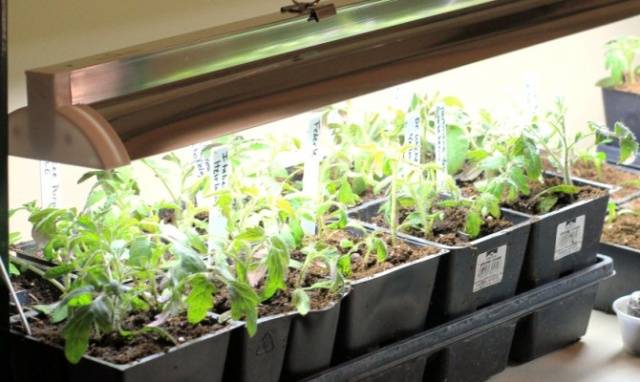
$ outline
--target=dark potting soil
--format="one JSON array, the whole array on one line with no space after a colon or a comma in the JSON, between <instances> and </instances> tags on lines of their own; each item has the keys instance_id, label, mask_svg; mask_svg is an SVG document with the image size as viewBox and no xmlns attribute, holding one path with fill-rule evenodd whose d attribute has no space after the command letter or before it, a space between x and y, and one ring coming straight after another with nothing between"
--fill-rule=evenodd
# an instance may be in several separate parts
<instances>
[{"instance_id":1,"label":"dark potting soil","mask_svg":"<svg viewBox=\"0 0 640 382\"><path fill-rule=\"evenodd\" d=\"M603 241L623 245L630 247L635 248L640 250L640 216L629 214L625 214L618 216L614 222L605 224L601 237ZM625 206L626 207L634 210L640 212L640 200L639 200Z\"/></svg>"},{"instance_id":2,"label":"dark potting soil","mask_svg":"<svg viewBox=\"0 0 640 382\"><path fill-rule=\"evenodd\" d=\"M397 266L417 260L424 257L438 253L439 249L432 247L413 246L399 239L397 239L395 247L392 243L391 235L384 233L380 233L382 239L386 242L388 250L387 259L383 262L378 262L376 258L375 254L370 254L366 260L364 250L356 252L351 255L351 262L352 272L351 279L356 280L364 278L387 270ZM334 245L346 255L347 250L342 250L339 244L343 240L349 240L356 244L364 239L363 237L345 230L336 230L331 233L327 240L327 244Z\"/></svg>"},{"instance_id":3,"label":"dark potting soil","mask_svg":"<svg viewBox=\"0 0 640 382\"><path fill-rule=\"evenodd\" d=\"M49 282L41 277L29 271L25 271L17 276L12 276L11 281L15 291L26 290L30 300L30 305L39 305L50 304L58 301L61 295L61 291L54 286Z\"/></svg>"},{"instance_id":4,"label":"dark potting soil","mask_svg":"<svg viewBox=\"0 0 640 382\"><path fill-rule=\"evenodd\" d=\"M578 162L573 167L574 174L578 177L602 183L620 186L621 190L617 191L612 197L616 199L621 199L634 193L640 191L640 186L631 184L634 181L640 181L640 174L630 172L621 170L615 166L605 164L602 169L601 173L598 173L594 166L583 162Z\"/></svg>"},{"instance_id":5,"label":"dark potting soil","mask_svg":"<svg viewBox=\"0 0 640 382\"><path fill-rule=\"evenodd\" d=\"M544 184L537 182L532 182L529 184L530 190L530 195L521 195L515 202L503 204L506 207L521 212L533 215L539 214L536 206L539 200L534 197L547 188L559 185L563 182L560 178L552 177L544 177ZM590 186L581 186L579 193L571 195L560 193L556 194L558 201L554 207L549 212L558 210L564 207L580 201L594 199L605 195L608 191Z\"/></svg>"},{"instance_id":6,"label":"dark potting soil","mask_svg":"<svg viewBox=\"0 0 640 382\"><path fill-rule=\"evenodd\" d=\"M279 291L268 300L261 303L258 308L259 317L263 317L291 312L296 310L295 306L291 303L292 299L292 293L295 289L299 272L290 269L288 274L287 285L288 289ZM324 288L322 289L315 289L306 291L310 299L310 306L311 310L320 310L329 306L339 299L340 295ZM214 307L214 311L219 314L229 311L231 308L231 303L227 289L219 285L218 299ZM309 286L320 280L323 276L317 270L319 267L312 266L305 279L302 285ZM262 281L256 288L261 289ZM296 254L291 256L295 258Z\"/></svg>"},{"instance_id":7,"label":"dark potting soil","mask_svg":"<svg viewBox=\"0 0 640 382\"><path fill-rule=\"evenodd\" d=\"M91 339L87 355L102 359L115 364L126 364L153 354L165 352L175 346L173 342L156 332L145 332L127 337L115 333L105 335L100 338ZM180 344L223 329L226 324L221 324L212 318L207 318L196 325L188 323L185 315L169 318L161 327L168 333ZM64 341L61 334L64 326L60 324L51 324L45 319L36 319L31 324L33 336L53 345L64 346ZM123 324L123 330L135 331L143 328L155 319L153 312L141 312L127 318ZM19 322L14 329L22 330Z\"/></svg>"},{"instance_id":8,"label":"dark potting soil","mask_svg":"<svg viewBox=\"0 0 640 382\"><path fill-rule=\"evenodd\" d=\"M464 233L464 229L467 213L466 209L456 208L447 208L443 210L445 218L436 222L433 227L431 237L425 237L422 231L414 228L407 228L404 232L416 237L422 238L445 245L454 246L466 244L473 240L487 236L510 227L514 224L509 221L504 219L496 219L490 216L486 217L479 236L475 239L471 239ZM372 219L373 223L379 226L389 228L386 220L381 213ZM400 221L404 220L411 210L407 209L401 209L399 215Z\"/></svg>"}]
</instances>

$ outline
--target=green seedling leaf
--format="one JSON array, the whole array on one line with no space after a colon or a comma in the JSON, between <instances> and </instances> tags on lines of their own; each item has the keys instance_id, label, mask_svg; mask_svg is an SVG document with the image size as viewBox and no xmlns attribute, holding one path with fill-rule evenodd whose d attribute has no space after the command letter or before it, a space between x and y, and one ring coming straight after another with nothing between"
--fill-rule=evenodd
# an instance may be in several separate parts
<instances>
[{"instance_id":1,"label":"green seedling leaf","mask_svg":"<svg viewBox=\"0 0 640 382\"><path fill-rule=\"evenodd\" d=\"M360 199L356 193L354 193L349 182L348 182L346 178L343 178L337 198L340 203L347 205L353 205L357 203Z\"/></svg>"},{"instance_id":2,"label":"green seedling leaf","mask_svg":"<svg viewBox=\"0 0 640 382\"><path fill-rule=\"evenodd\" d=\"M65 355L68 361L72 364L78 363L87 350L93 322L93 317L89 307L85 307L75 313L63 330L62 335L65 340Z\"/></svg>"},{"instance_id":3,"label":"green seedling leaf","mask_svg":"<svg viewBox=\"0 0 640 382\"><path fill-rule=\"evenodd\" d=\"M257 329L257 322L259 298L255 291L246 283L234 280L228 284L230 294L232 319L236 320L245 319L247 331L250 336L254 335Z\"/></svg>"},{"instance_id":4,"label":"green seedling leaf","mask_svg":"<svg viewBox=\"0 0 640 382\"><path fill-rule=\"evenodd\" d=\"M618 163L627 164L633 163L635 160L638 152L639 146L638 142L636 141L634 137L625 137L619 141L620 150L619 155Z\"/></svg>"},{"instance_id":5,"label":"green seedling leaf","mask_svg":"<svg viewBox=\"0 0 640 382\"><path fill-rule=\"evenodd\" d=\"M13 245L18 243L21 239L21 234L18 232L11 232L9 235L9 245Z\"/></svg>"},{"instance_id":6,"label":"green seedling leaf","mask_svg":"<svg viewBox=\"0 0 640 382\"><path fill-rule=\"evenodd\" d=\"M464 166L468 151L469 151L469 142L463 129L459 127L449 125L447 131L447 150L448 170L449 174L453 175L460 171Z\"/></svg>"},{"instance_id":7,"label":"green seedling leaf","mask_svg":"<svg viewBox=\"0 0 640 382\"><path fill-rule=\"evenodd\" d=\"M376 258L378 262L384 262L386 259L388 255L388 251L386 243L380 238L376 237L372 239L373 248L376 254Z\"/></svg>"},{"instance_id":8,"label":"green seedling leaf","mask_svg":"<svg viewBox=\"0 0 640 382\"><path fill-rule=\"evenodd\" d=\"M292 303L296 308L299 313L304 317L310 310L310 298L304 290L300 289L295 289L292 295Z\"/></svg>"},{"instance_id":9,"label":"green seedling leaf","mask_svg":"<svg viewBox=\"0 0 640 382\"><path fill-rule=\"evenodd\" d=\"M129 250L129 257L128 261L130 265L138 267L146 267L149 263L151 259L152 255L151 244L149 240L145 237L138 237L131 242Z\"/></svg>"},{"instance_id":10,"label":"green seedling leaf","mask_svg":"<svg viewBox=\"0 0 640 382\"><path fill-rule=\"evenodd\" d=\"M9 262L9 274L14 276L18 276L20 275L20 271L13 263Z\"/></svg>"},{"instance_id":11,"label":"green seedling leaf","mask_svg":"<svg viewBox=\"0 0 640 382\"><path fill-rule=\"evenodd\" d=\"M191 279L190 284L191 290L186 300L187 308L187 318L189 323L196 324L203 320L214 305L214 299L215 287L204 274L198 274Z\"/></svg>"},{"instance_id":12,"label":"green seedling leaf","mask_svg":"<svg viewBox=\"0 0 640 382\"><path fill-rule=\"evenodd\" d=\"M350 277L352 275L351 262L351 256L348 254L339 257L337 264L339 272L346 277Z\"/></svg>"},{"instance_id":13,"label":"green seedling leaf","mask_svg":"<svg viewBox=\"0 0 640 382\"><path fill-rule=\"evenodd\" d=\"M342 239L339 244L341 249L349 249L353 247L354 245L353 241L352 241L348 239Z\"/></svg>"},{"instance_id":14,"label":"green seedling leaf","mask_svg":"<svg viewBox=\"0 0 640 382\"><path fill-rule=\"evenodd\" d=\"M482 169L492 171L496 171L504 167L507 162L507 158L501 153L497 151L492 154L481 161L479 165Z\"/></svg>"},{"instance_id":15,"label":"green seedling leaf","mask_svg":"<svg viewBox=\"0 0 640 382\"><path fill-rule=\"evenodd\" d=\"M45 278L50 279L55 279L65 275L73 271L75 268L74 264L63 264L61 265L55 266L48 269L44 274Z\"/></svg>"},{"instance_id":16,"label":"green seedling leaf","mask_svg":"<svg viewBox=\"0 0 640 382\"><path fill-rule=\"evenodd\" d=\"M536 207L539 213L546 213L552 210L555 205L556 205L558 201L558 197L554 195L551 195L547 196L541 197L536 206Z\"/></svg>"},{"instance_id":17,"label":"green seedling leaf","mask_svg":"<svg viewBox=\"0 0 640 382\"><path fill-rule=\"evenodd\" d=\"M365 179L361 176L356 176L351 180L351 184L352 190L355 194L360 195L361 195L366 191L367 187L367 185Z\"/></svg>"},{"instance_id":18,"label":"green seedling leaf","mask_svg":"<svg viewBox=\"0 0 640 382\"><path fill-rule=\"evenodd\" d=\"M282 246L279 248L272 246L268 252L266 262L267 260L267 277L265 283L265 287L262 294L262 301L266 300L272 297L277 291L286 289L286 274L289 263L289 257L286 249ZM274 238L271 240L275 240L278 238Z\"/></svg>"},{"instance_id":19,"label":"green seedling leaf","mask_svg":"<svg viewBox=\"0 0 640 382\"><path fill-rule=\"evenodd\" d=\"M65 340L65 356L70 363L75 364L79 361L86 352L88 348L89 339L94 326L104 328L108 328L110 324L110 316L108 308L101 299L97 299L94 303L82 307L74 311L72 315L62 331L62 336Z\"/></svg>"},{"instance_id":20,"label":"green seedling leaf","mask_svg":"<svg viewBox=\"0 0 640 382\"><path fill-rule=\"evenodd\" d=\"M258 242L264 239L264 229L260 227L254 227L246 230L239 234L236 238L237 241L241 241Z\"/></svg>"},{"instance_id":21,"label":"green seedling leaf","mask_svg":"<svg viewBox=\"0 0 640 382\"><path fill-rule=\"evenodd\" d=\"M465 223L465 232L471 239L476 238L480 234L483 221L482 215L478 211L470 210L467 215Z\"/></svg>"}]
</instances>

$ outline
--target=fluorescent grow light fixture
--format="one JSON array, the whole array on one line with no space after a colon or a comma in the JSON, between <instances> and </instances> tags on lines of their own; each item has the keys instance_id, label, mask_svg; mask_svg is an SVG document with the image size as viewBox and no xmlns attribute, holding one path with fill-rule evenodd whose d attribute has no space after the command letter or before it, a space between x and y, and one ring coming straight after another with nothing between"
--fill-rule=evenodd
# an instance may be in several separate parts
<instances>
[{"instance_id":1,"label":"fluorescent grow light fixture","mask_svg":"<svg viewBox=\"0 0 640 382\"><path fill-rule=\"evenodd\" d=\"M307 22L307 16L275 15L192 33L27 72L28 106L12 113L10 119L10 152L15 155L100 168L118 167L136 159L181 147L216 136L256 126L325 105L411 80L433 73L640 13L640 1L634 0L373 0L369 1L334 1L338 14L317 22Z\"/></svg>"}]
</instances>

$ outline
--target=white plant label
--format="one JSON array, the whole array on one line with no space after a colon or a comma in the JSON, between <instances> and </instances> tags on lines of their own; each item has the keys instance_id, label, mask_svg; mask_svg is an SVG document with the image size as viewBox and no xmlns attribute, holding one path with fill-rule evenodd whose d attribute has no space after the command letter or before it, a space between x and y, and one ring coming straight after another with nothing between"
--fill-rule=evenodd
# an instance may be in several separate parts
<instances>
[{"instance_id":1,"label":"white plant label","mask_svg":"<svg viewBox=\"0 0 640 382\"><path fill-rule=\"evenodd\" d=\"M504 245L487 252L481 253L477 258L473 290L474 293L501 282L503 278L505 265L506 261L507 245Z\"/></svg>"},{"instance_id":2,"label":"white plant label","mask_svg":"<svg viewBox=\"0 0 640 382\"><path fill-rule=\"evenodd\" d=\"M415 163L421 163L421 120L420 113L414 112L407 115L404 128L405 143L411 147L405 154L405 160Z\"/></svg>"},{"instance_id":3,"label":"white plant label","mask_svg":"<svg viewBox=\"0 0 640 382\"><path fill-rule=\"evenodd\" d=\"M190 146L192 158L192 162L195 168L198 177L202 177L210 172L211 164L210 160L203 155L203 151L208 144L202 143Z\"/></svg>"},{"instance_id":4,"label":"white plant label","mask_svg":"<svg viewBox=\"0 0 640 382\"><path fill-rule=\"evenodd\" d=\"M441 167L437 174L439 188L443 189L448 168L447 153L447 126L445 118L445 108L443 104L438 104L435 111L436 133L436 143L435 151L436 163Z\"/></svg>"},{"instance_id":5,"label":"white plant label","mask_svg":"<svg viewBox=\"0 0 640 382\"><path fill-rule=\"evenodd\" d=\"M210 166L210 173L212 187L213 191L220 191L228 185L230 171L228 147L226 145L211 149ZM209 248L213 248L215 238L227 236L227 220L220 210L215 204L216 200L214 198L212 206L209 212Z\"/></svg>"},{"instance_id":6,"label":"white plant label","mask_svg":"<svg viewBox=\"0 0 640 382\"><path fill-rule=\"evenodd\" d=\"M43 208L52 207L59 207L60 187L60 173L59 164L57 163L45 161L40 161L41 185L41 204Z\"/></svg>"},{"instance_id":7,"label":"white plant label","mask_svg":"<svg viewBox=\"0 0 640 382\"><path fill-rule=\"evenodd\" d=\"M554 260L556 261L575 253L581 250L583 242L585 225L585 214L564 222L557 226L554 256Z\"/></svg>"},{"instance_id":8,"label":"white plant label","mask_svg":"<svg viewBox=\"0 0 640 382\"><path fill-rule=\"evenodd\" d=\"M320 160L320 149L321 119L321 115L315 115L310 120L304 145L305 157L303 183L303 193L313 200L317 200L319 192ZM304 232L309 235L314 235L316 232L316 222L303 219L301 223Z\"/></svg>"}]
</instances>

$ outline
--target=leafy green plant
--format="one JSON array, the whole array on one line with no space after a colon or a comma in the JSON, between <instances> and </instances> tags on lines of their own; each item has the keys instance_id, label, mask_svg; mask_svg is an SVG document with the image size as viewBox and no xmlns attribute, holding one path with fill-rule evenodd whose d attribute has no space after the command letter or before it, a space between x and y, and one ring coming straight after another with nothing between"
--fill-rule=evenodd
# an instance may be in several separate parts
<instances>
[{"instance_id":1,"label":"leafy green plant","mask_svg":"<svg viewBox=\"0 0 640 382\"><path fill-rule=\"evenodd\" d=\"M604 87L613 87L625 85L632 85L636 83L640 74L640 65L637 61L640 56L640 37L636 36L624 36L617 39L610 41L606 44L605 59L605 65L609 72L609 76L599 81L598 85Z\"/></svg>"},{"instance_id":2,"label":"leafy green plant","mask_svg":"<svg viewBox=\"0 0 640 382\"><path fill-rule=\"evenodd\" d=\"M80 181L96 180L82 212L75 209L38 208L33 204L26 205L34 230L44 243L43 252L46 258L55 262L55 266L43 271L31 263L34 271L54 284L63 294L61 300L51 305L35 307L42 312L48 314L52 323L63 325L62 336L65 341L65 354L70 362L77 363L87 350L90 339L113 333L125 338L152 331L171 342L175 340L161 327L167 318L184 313L190 323L195 324L203 320L214 306L215 296L221 288L228 289L231 301L231 314L235 317L250 316L258 302L255 292L232 273L227 264L206 264L202 243L189 227L183 231L171 222L166 222L160 217L161 209L144 202L139 196L137 184L128 169L123 171L91 172L82 177ZM132 315L147 311L154 313L157 320L132 330L122 324ZM249 332L255 331L255 319L247 324Z\"/></svg>"},{"instance_id":3,"label":"leafy green plant","mask_svg":"<svg viewBox=\"0 0 640 382\"><path fill-rule=\"evenodd\" d=\"M586 154L579 149L581 144L588 143L586 139L592 139L590 149L595 153L594 146L614 140L618 140L621 148L620 163L634 160L638 150L638 144L634 135L625 125L619 122L611 130L594 123L589 123L589 132L585 134L580 131L571 136L566 123L566 107L562 99L556 99L555 109L547 114L546 122L551 131L551 134L542 134L539 128L534 127L529 130L536 144L544 150L552 166L561 174L564 184L573 185L572 172L572 165L579 159L585 160ZM595 160L602 160L596 154Z\"/></svg>"},{"instance_id":4,"label":"leafy green plant","mask_svg":"<svg viewBox=\"0 0 640 382\"><path fill-rule=\"evenodd\" d=\"M497 139L485 148L477 148L473 154L475 161L474 167L478 174L482 174L483 178L474 184L480 192L487 192L493 195L501 201L512 202L522 195L530 195L529 182L538 180L542 174L542 165L536 144L532 139L524 135L517 136L508 136Z\"/></svg>"}]
</instances>

